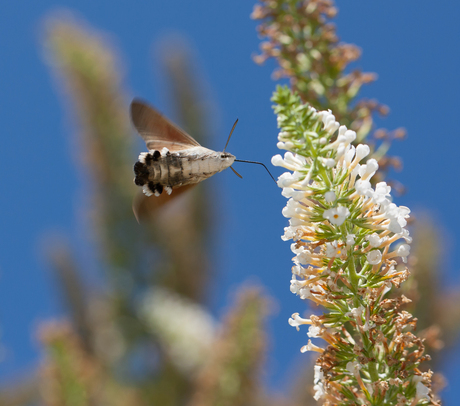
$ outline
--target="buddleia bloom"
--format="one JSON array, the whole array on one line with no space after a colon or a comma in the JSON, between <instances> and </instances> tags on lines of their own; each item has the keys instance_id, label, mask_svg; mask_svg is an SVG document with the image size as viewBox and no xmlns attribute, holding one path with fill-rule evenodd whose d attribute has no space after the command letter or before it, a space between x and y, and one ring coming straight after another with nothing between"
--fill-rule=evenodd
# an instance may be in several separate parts
<instances>
[{"instance_id":1,"label":"buddleia bloom","mask_svg":"<svg viewBox=\"0 0 460 406\"><path fill-rule=\"evenodd\" d=\"M352 145L356 138L356 133L337 122L331 111L316 111L285 87L279 87L272 98L280 130L278 148L285 150L284 157L277 155L272 158L272 163L288 170L279 177L278 184L288 201L282 212L290 221L281 239L291 242L291 249L294 254L290 290L301 298L310 300L324 309L323 315L303 318L296 312L288 322L298 329L303 325L308 325L308 337L325 339L327 346L315 345L310 340L300 351L317 351L320 355L315 365L314 398L327 405L383 404L392 405L436 404L432 398L430 387L431 372L423 373L417 367L425 359L423 342L412 332L415 328L416 320L400 307L411 300L403 296L396 299L387 298L388 292L406 280L409 273L405 265L410 249L411 238L406 227L410 212L409 208L392 203L390 186L382 181L373 186L372 179L378 169L377 161L369 157L370 149L366 144Z\"/></svg>"}]
</instances>

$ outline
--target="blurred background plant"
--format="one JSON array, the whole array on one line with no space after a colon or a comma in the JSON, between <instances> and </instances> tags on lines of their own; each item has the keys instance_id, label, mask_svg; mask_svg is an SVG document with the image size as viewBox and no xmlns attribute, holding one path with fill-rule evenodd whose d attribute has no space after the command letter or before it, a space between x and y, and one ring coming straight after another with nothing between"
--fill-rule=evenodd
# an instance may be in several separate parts
<instances>
[{"instance_id":1,"label":"blurred background plant","mask_svg":"<svg viewBox=\"0 0 460 406\"><path fill-rule=\"evenodd\" d=\"M43 350L43 365L16 385L3 388L0 392L1 405L156 405L307 405L317 403L312 399L313 371L311 360L293 368L291 373L296 376L291 392L281 397L264 388L262 369L267 339L264 321L269 312L269 300L260 287L242 285L223 320L215 320L205 304L215 266L208 251L215 215L207 200L206 182L178 198L159 212L155 207L144 208L152 214L141 226L134 219L131 207L137 189L133 183L132 166L139 152L146 148L133 136L126 107L128 96L122 78L123 64L107 36L68 15L48 19L45 44L46 58L63 91L63 98L77 127L79 163L83 170L91 200L85 205L82 216L97 257L97 267L104 276L99 286L89 286L84 271L86 267L64 235L48 241L46 251L50 266L54 270L62 298L68 310L66 320L51 321L40 326L38 334ZM389 131L374 128L373 114L387 114L388 108L373 100L356 100L360 87L376 79L376 75L347 69L349 64L359 58L361 52L356 46L340 43L331 20L338 12L330 0L265 0L255 6L252 17L261 21L258 34L267 39L261 45L262 53L254 58L260 64L273 57L279 66L274 73L274 79L288 79L293 89L318 109L331 109L339 121L358 132L357 143L364 139L374 144L373 155L386 170L400 167L399 159L387 155L391 140L404 136L404 129ZM412 277L405 294L413 300L411 310L418 318L432 358L430 367L436 370L445 352L457 337L460 318L460 290L455 287L446 293L440 281L441 255L434 221L426 218L415 223L414 252L411 261ZM204 144L209 133L199 82L193 59L185 43L163 47L160 59L176 110L179 124ZM438 390L443 386L443 379L438 377Z\"/></svg>"}]
</instances>

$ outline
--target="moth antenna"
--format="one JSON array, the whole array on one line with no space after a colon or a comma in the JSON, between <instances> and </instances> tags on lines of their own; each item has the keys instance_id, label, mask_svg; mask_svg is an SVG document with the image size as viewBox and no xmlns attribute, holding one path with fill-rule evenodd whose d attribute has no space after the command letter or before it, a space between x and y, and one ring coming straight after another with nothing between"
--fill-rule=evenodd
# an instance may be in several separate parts
<instances>
[{"instance_id":1,"label":"moth antenna","mask_svg":"<svg viewBox=\"0 0 460 406\"><path fill-rule=\"evenodd\" d=\"M243 178L231 165L230 168L238 177L242 179Z\"/></svg>"},{"instance_id":2,"label":"moth antenna","mask_svg":"<svg viewBox=\"0 0 460 406\"><path fill-rule=\"evenodd\" d=\"M238 120L237 118L231 130L229 135L224 149L223 150L224 153L226 149L230 140L232 134L238 122Z\"/></svg>"},{"instance_id":3,"label":"moth antenna","mask_svg":"<svg viewBox=\"0 0 460 406\"><path fill-rule=\"evenodd\" d=\"M236 159L233 161L238 162L249 163L262 165L266 170L275 183L276 184L277 184L276 180L274 178L271 173L265 165L266 164L264 164L260 162L254 161L242 160Z\"/></svg>"}]
</instances>

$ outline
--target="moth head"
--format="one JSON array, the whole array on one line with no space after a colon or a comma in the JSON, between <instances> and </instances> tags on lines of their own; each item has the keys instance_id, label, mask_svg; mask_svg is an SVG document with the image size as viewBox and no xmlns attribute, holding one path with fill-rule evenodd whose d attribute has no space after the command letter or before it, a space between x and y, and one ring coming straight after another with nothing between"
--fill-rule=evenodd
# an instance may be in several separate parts
<instances>
[{"instance_id":1,"label":"moth head","mask_svg":"<svg viewBox=\"0 0 460 406\"><path fill-rule=\"evenodd\" d=\"M220 154L220 158L223 159L230 159L234 160L235 158L235 156L227 152L221 152Z\"/></svg>"}]
</instances>

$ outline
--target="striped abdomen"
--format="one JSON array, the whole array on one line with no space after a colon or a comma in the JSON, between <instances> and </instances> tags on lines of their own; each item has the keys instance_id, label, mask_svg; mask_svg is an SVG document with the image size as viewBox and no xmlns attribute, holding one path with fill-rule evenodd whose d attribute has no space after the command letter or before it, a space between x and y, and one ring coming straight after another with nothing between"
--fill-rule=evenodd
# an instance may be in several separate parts
<instances>
[{"instance_id":1,"label":"striped abdomen","mask_svg":"<svg viewBox=\"0 0 460 406\"><path fill-rule=\"evenodd\" d=\"M183 150L171 152L165 148L161 151L150 151L147 153L141 153L138 161L134 166L135 177L134 181L138 186L142 186L145 194L149 196L153 194L160 195L164 188L169 194L173 188L198 183L227 168L233 164L235 157L231 154L224 152L216 152L200 146Z\"/></svg>"}]
</instances>

